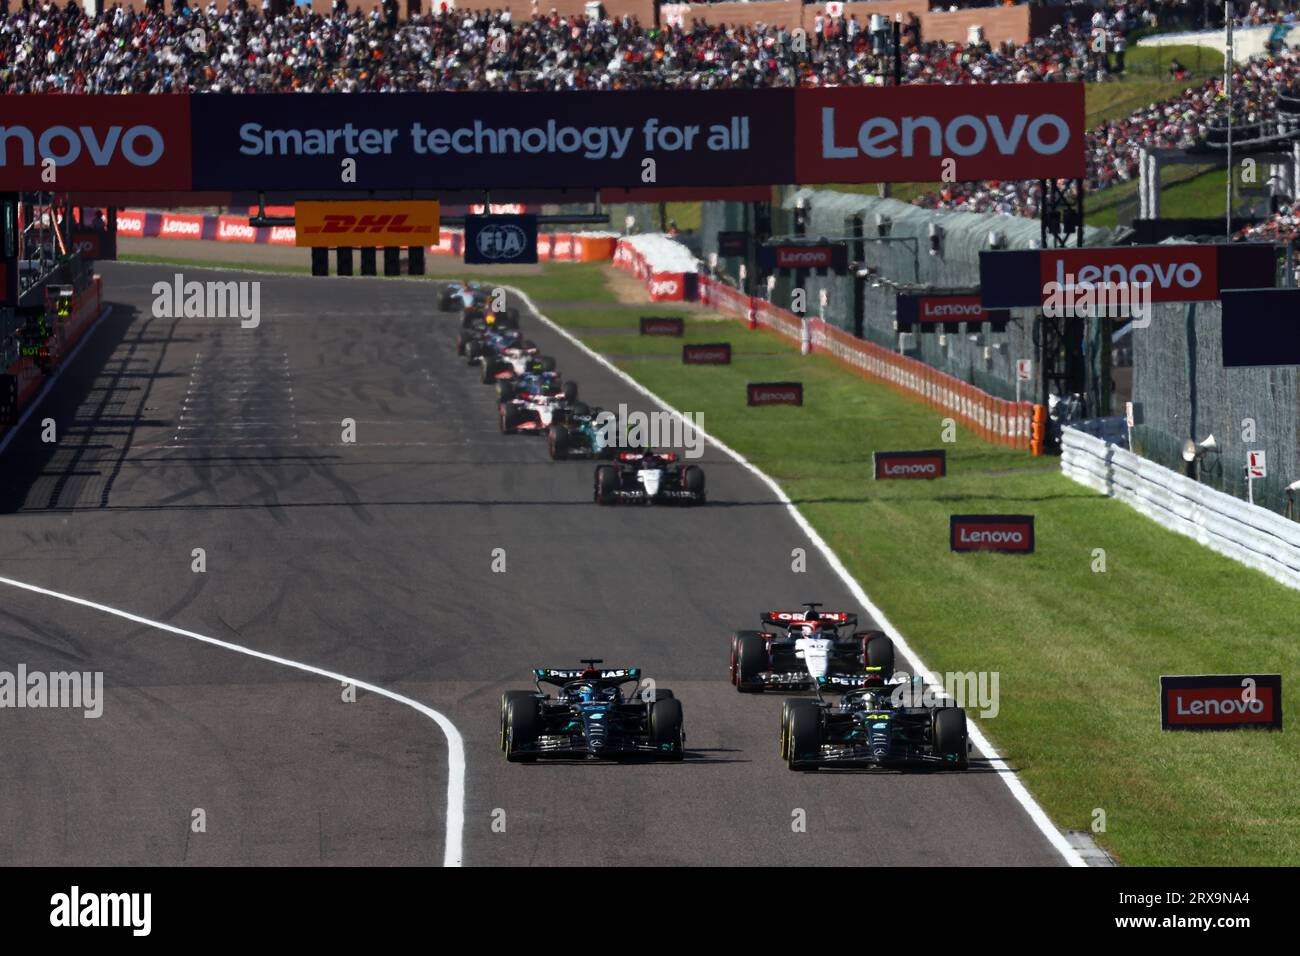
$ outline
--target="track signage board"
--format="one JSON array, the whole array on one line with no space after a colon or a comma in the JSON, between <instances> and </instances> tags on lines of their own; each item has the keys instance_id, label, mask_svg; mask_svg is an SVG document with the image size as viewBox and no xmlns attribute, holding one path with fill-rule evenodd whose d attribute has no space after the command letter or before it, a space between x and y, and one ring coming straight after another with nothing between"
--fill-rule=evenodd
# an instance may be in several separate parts
<instances>
[{"instance_id":1,"label":"track signage board","mask_svg":"<svg viewBox=\"0 0 1300 956\"><path fill-rule=\"evenodd\" d=\"M436 243L439 236L439 203L435 201L308 201L295 204L295 245L302 247L398 247Z\"/></svg>"},{"instance_id":2,"label":"track signage board","mask_svg":"<svg viewBox=\"0 0 1300 956\"><path fill-rule=\"evenodd\" d=\"M1161 726L1163 730L1227 730L1247 728L1282 729L1282 679L1280 674L1160 676Z\"/></svg>"},{"instance_id":3,"label":"track signage board","mask_svg":"<svg viewBox=\"0 0 1300 956\"><path fill-rule=\"evenodd\" d=\"M538 217L533 214L514 215L468 215L465 220L465 249L464 256L466 264L534 264L538 262Z\"/></svg>"}]
</instances>

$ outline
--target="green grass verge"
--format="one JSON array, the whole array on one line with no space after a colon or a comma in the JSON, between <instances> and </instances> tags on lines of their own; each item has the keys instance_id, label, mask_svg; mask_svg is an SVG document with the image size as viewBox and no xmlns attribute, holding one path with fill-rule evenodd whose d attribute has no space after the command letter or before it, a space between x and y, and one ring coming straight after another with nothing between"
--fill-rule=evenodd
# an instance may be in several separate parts
<instances>
[{"instance_id":1,"label":"green grass verge","mask_svg":"<svg viewBox=\"0 0 1300 956\"><path fill-rule=\"evenodd\" d=\"M1158 677L1162 674L1281 672L1294 681L1300 658L1300 595L1214 553L1059 475L1059 461L989 446L964 430L948 449L950 476L939 482L872 482L871 451L942 446L940 414L842 369L824 356L803 357L776 336L725 323L687 319L688 340L731 341L736 359L730 367L690 367L662 358L680 348L680 341L608 333L614 322L583 338L677 408L704 413L705 427L776 479L933 670L999 672L1002 712L980 723L1058 825L1090 830L1099 809L1106 816L1097 840L1127 865L1279 865L1300 863L1300 738L1294 733L1162 733L1159 728ZM948 515L960 512L1034 513L1039 548L1033 556L949 553ZM558 270L541 282L519 280L553 320L579 330L590 327L591 311L550 305L601 293L589 279ZM804 381L806 406L751 409L744 404L747 380ZM631 330L640 314L674 314L671 308L648 305L619 313ZM1106 571L1093 572L1096 549L1105 550Z\"/></svg>"}]
</instances>

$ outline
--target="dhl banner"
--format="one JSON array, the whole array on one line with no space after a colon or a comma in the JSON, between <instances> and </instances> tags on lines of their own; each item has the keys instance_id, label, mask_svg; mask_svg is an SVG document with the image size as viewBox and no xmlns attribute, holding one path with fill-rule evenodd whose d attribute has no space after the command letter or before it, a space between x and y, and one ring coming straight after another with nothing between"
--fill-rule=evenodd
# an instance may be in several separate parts
<instances>
[{"instance_id":1,"label":"dhl banner","mask_svg":"<svg viewBox=\"0 0 1300 956\"><path fill-rule=\"evenodd\" d=\"M308 201L295 204L296 245L300 247L396 247L426 245L439 239L440 205L437 201Z\"/></svg>"}]
</instances>

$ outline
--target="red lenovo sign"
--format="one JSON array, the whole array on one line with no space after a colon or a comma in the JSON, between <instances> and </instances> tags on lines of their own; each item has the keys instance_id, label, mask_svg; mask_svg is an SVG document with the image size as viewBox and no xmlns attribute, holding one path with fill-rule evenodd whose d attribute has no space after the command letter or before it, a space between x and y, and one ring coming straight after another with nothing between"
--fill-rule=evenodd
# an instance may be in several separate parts
<instances>
[{"instance_id":1,"label":"red lenovo sign","mask_svg":"<svg viewBox=\"0 0 1300 956\"><path fill-rule=\"evenodd\" d=\"M682 358L683 364L718 365L726 365L731 363L731 343L710 343L708 344L689 344L683 346Z\"/></svg>"},{"instance_id":2,"label":"red lenovo sign","mask_svg":"<svg viewBox=\"0 0 1300 956\"><path fill-rule=\"evenodd\" d=\"M1222 675L1164 676L1160 677L1161 695L1161 725L1164 730L1219 730L1257 727L1282 730L1282 697L1281 674L1262 675Z\"/></svg>"},{"instance_id":3,"label":"red lenovo sign","mask_svg":"<svg viewBox=\"0 0 1300 956\"><path fill-rule=\"evenodd\" d=\"M796 174L800 183L886 181L942 179L947 171L961 181L999 179L1081 178L1085 173L1084 133L1085 129L1083 83L1052 83L967 86L903 86L874 91L871 97L851 88L798 90L796 117Z\"/></svg>"},{"instance_id":4,"label":"red lenovo sign","mask_svg":"<svg viewBox=\"0 0 1300 956\"><path fill-rule=\"evenodd\" d=\"M932 479L942 477L946 474L946 454L944 450L928 450L907 452L873 452L874 479Z\"/></svg>"},{"instance_id":5,"label":"red lenovo sign","mask_svg":"<svg viewBox=\"0 0 1300 956\"><path fill-rule=\"evenodd\" d=\"M752 406L775 405L780 404L801 406L803 402L803 387L801 383L795 382L775 382L771 383L747 383L747 405Z\"/></svg>"},{"instance_id":6,"label":"red lenovo sign","mask_svg":"<svg viewBox=\"0 0 1300 956\"><path fill-rule=\"evenodd\" d=\"M680 317L668 317L642 316L639 322L639 331L641 335L658 336L681 337L684 333L684 320Z\"/></svg>"},{"instance_id":7,"label":"red lenovo sign","mask_svg":"<svg viewBox=\"0 0 1300 956\"><path fill-rule=\"evenodd\" d=\"M785 269L829 269L835 266L835 249L829 245L807 246L788 245L776 247L773 251L773 262L776 268Z\"/></svg>"},{"instance_id":8,"label":"red lenovo sign","mask_svg":"<svg viewBox=\"0 0 1300 956\"><path fill-rule=\"evenodd\" d=\"M924 322L940 322L965 321L980 322L986 320L986 311L980 303L980 295L966 296L927 296L920 299L918 305L918 320Z\"/></svg>"},{"instance_id":9,"label":"red lenovo sign","mask_svg":"<svg viewBox=\"0 0 1300 956\"><path fill-rule=\"evenodd\" d=\"M191 183L190 97L184 95L114 96L29 94L0 96L0 175L7 189L33 190L99 188L109 185L116 189L189 190ZM53 161L54 183L41 177L48 161Z\"/></svg>"},{"instance_id":10,"label":"red lenovo sign","mask_svg":"<svg viewBox=\"0 0 1300 956\"><path fill-rule=\"evenodd\" d=\"M1039 258L1040 280L1045 290L1051 282L1063 290L1085 283L1091 285L1149 285L1152 302L1210 301L1218 298L1220 289L1217 251L1214 245L1157 245L1145 246L1043 250ZM1044 290L1044 304L1048 294Z\"/></svg>"},{"instance_id":11,"label":"red lenovo sign","mask_svg":"<svg viewBox=\"0 0 1300 956\"><path fill-rule=\"evenodd\" d=\"M1030 515L951 515L950 520L950 546L952 551L959 552L989 550L1016 553L1033 553L1035 543L1034 528L1034 517Z\"/></svg>"}]
</instances>

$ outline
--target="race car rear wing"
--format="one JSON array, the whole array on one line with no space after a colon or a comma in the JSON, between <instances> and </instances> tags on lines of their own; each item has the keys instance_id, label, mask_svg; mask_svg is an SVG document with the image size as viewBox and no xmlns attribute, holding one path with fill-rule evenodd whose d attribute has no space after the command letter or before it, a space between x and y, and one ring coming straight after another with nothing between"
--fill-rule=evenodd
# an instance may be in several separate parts
<instances>
[{"instance_id":1,"label":"race car rear wing","mask_svg":"<svg viewBox=\"0 0 1300 956\"><path fill-rule=\"evenodd\" d=\"M838 627L857 626L858 616L852 613L837 611L821 611L811 612L804 610L798 611L772 611L762 612L761 617L762 624L782 627L786 627L795 624L817 621Z\"/></svg>"},{"instance_id":2,"label":"race car rear wing","mask_svg":"<svg viewBox=\"0 0 1300 956\"><path fill-rule=\"evenodd\" d=\"M618 685L641 680L641 668L610 668L593 666L585 668L535 668L533 672L538 685L544 683L562 687L573 680L586 680L613 685Z\"/></svg>"}]
</instances>

